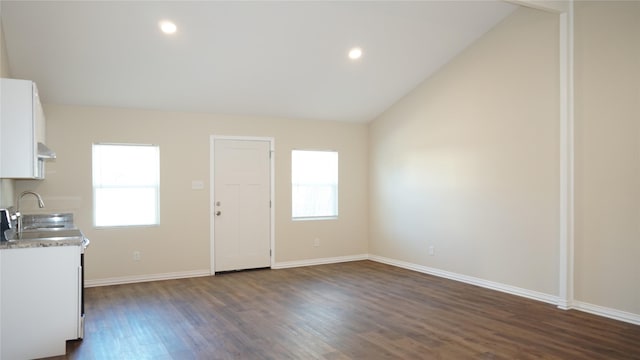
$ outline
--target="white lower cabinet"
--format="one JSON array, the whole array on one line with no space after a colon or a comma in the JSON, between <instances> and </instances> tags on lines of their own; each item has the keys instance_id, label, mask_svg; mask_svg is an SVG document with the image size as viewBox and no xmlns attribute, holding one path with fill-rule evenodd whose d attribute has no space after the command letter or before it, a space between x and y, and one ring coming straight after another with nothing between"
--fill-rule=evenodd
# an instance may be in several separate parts
<instances>
[{"instance_id":1,"label":"white lower cabinet","mask_svg":"<svg viewBox=\"0 0 640 360\"><path fill-rule=\"evenodd\" d=\"M80 309L80 246L53 246L45 247L0 250L0 338L0 360L15 360L39 358L66 354L66 340L77 338Z\"/></svg>"}]
</instances>

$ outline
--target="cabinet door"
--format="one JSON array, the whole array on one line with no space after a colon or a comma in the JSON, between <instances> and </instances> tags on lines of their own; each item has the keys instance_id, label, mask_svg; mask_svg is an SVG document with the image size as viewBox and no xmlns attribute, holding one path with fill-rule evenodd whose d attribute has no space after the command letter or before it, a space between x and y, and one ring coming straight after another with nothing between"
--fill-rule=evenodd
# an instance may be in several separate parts
<instances>
[{"instance_id":1,"label":"cabinet door","mask_svg":"<svg viewBox=\"0 0 640 360\"><path fill-rule=\"evenodd\" d=\"M1 359L37 358L61 355L66 352L66 340L77 338L79 310L79 284L80 250L78 246L57 246L52 247L0 250L1 266L0 278L2 286L0 305L2 314L1 323Z\"/></svg>"},{"instance_id":2,"label":"cabinet door","mask_svg":"<svg viewBox=\"0 0 640 360\"><path fill-rule=\"evenodd\" d=\"M34 110L40 105L34 104L34 85L32 81L2 78L0 84L1 88L0 95L1 106L0 113L0 154L2 158L0 162L0 178L35 178L37 171L37 148Z\"/></svg>"},{"instance_id":3,"label":"cabinet door","mask_svg":"<svg viewBox=\"0 0 640 360\"><path fill-rule=\"evenodd\" d=\"M37 143L39 142L44 144L46 143L45 138L46 129L45 126L45 118L38 91L37 86L33 83L32 89L34 125L36 148L37 150Z\"/></svg>"}]
</instances>

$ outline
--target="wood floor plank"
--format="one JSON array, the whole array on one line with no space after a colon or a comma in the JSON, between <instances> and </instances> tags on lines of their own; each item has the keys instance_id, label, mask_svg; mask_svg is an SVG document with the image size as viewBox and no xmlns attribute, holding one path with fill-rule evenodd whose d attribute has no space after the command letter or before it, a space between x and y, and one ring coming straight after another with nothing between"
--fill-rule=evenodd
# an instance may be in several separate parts
<instances>
[{"instance_id":1,"label":"wood floor plank","mask_svg":"<svg viewBox=\"0 0 640 360\"><path fill-rule=\"evenodd\" d=\"M55 359L333 359L640 359L640 326L630 324L575 311L562 311L551 305L474 286L369 261L355 262L288 269L239 272L207 277L92 288L86 289L86 328L84 341L68 341L66 355Z\"/></svg>"}]
</instances>

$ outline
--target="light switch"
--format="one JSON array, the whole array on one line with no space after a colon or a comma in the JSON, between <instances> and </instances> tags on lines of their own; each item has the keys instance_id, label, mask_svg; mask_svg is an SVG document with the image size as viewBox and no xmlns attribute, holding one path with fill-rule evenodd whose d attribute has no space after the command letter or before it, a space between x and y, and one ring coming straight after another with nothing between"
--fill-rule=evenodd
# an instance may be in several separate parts
<instances>
[{"instance_id":1,"label":"light switch","mask_svg":"<svg viewBox=\"0 0 640 360\"><path fill-rule=\"evenodd\" d=\"M200 190L204 189L204 182L200 180L195 180L193 181L192 182L192 190Z\"/></svg>"}]
</instances>

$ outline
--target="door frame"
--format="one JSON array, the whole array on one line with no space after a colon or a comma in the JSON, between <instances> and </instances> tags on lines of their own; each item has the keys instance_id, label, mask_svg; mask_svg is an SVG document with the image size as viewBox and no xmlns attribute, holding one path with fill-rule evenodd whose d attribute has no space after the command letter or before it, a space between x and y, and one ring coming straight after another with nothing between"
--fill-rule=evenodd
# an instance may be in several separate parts
<instances>
[{"instance_id":1,"label":"door frame","mask_svg":"<svg viewBox=\"0 0 640 360\"><path fill-rule=\"evenodd\" d=\"M275 158L274 137L236 136L211 135L210 138L210 197L209 201L210 243L210 274L215 276L215 213L215 170L215 140L222 140L251 141L265 141L269 143L270 157L270 197L271 201L270 214L270 246L271 250L270 259L270 267L273 267L275 263L275 256L276 252L275 245L275 201L274 197L275 191L275 173Z\"/></svg>"}]
</instances>

